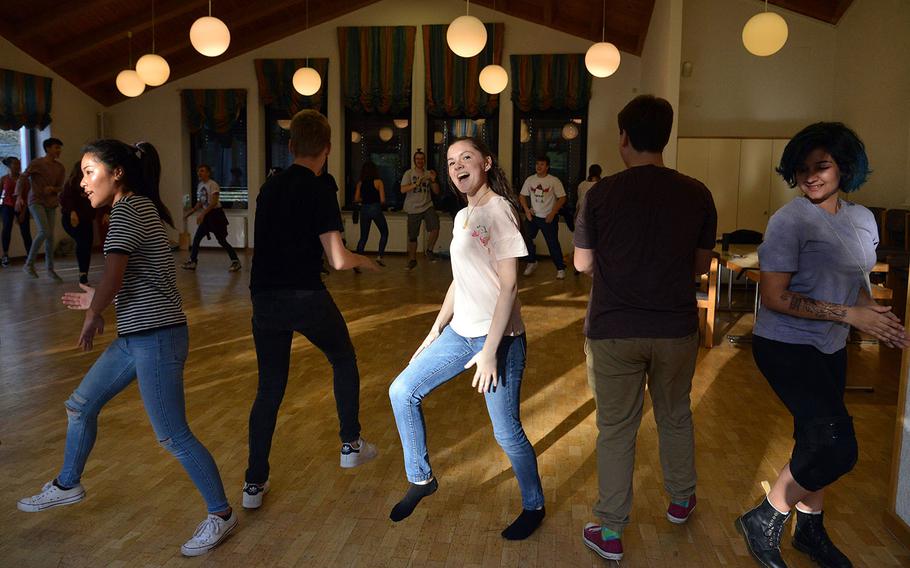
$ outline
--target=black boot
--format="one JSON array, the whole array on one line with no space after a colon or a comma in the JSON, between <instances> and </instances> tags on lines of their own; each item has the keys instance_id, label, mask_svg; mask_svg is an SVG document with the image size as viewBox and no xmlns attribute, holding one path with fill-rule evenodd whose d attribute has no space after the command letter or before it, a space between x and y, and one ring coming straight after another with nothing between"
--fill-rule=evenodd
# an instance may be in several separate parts
<instances>
[{"instance_id":1,"label":"black boot","mask_svg":"<svg viewBox=\"0 0 910 568\"><path fill-rule=\"evenodd\" d=\"M767 568L788 568L780 553L780 542L783 529L790 517L790 513L784 514L777 511L766 498L760 505L744 514L735 521L735 527L744 537L749 551L758 562L760 566Z\"/></svg>"},{"instance_id":2,"label":"black boot","mask_svg":"<svg viewBox=\"0 0 910 568\"><path fill-rule=\"evenodd\" d=\"M792 543L794 548L809 555L812 560L824 568L852 568L852 563L831 541L823 525L823 513L814 514L804 513L797 509L796 522L796 529Z\"/></svg>"}]
</instances>

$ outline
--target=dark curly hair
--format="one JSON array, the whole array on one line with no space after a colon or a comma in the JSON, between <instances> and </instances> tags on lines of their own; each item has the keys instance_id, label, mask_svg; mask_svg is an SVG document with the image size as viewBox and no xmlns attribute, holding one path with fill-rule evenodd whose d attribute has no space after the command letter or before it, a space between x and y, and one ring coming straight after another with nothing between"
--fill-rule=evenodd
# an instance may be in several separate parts
<instances>
[{"instance_id":1,"label":"dark curly hair","mask_svg":"<svg viewBox=\"0 0 910 568\"><path fill-rule=\"evenodd\" d=\"M864 144L854 131L841 122L818 122L808 126L795 135L785 147L780 163L776 170L792 189L797 186L797 172L803 166L807 156L815 150L821 148L831 155L840 172L840 190L846 193L858 190L866 181L871 172Z\"/></svg>"}]
</instances>

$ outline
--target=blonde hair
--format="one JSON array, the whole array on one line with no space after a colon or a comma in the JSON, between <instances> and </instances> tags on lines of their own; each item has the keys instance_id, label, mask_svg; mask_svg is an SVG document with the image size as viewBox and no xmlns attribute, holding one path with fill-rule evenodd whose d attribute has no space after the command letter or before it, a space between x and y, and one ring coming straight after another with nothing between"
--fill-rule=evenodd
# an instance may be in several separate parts
<instances>
[{"instance_id":1,"label":"blonde hair","mask_svg":"<svg viewBox=\"0 0 910 568\"><path fill-rule=\"evenodd\" d=\"M331 128L325 116L315 110L307 109L295 114L291 121L290 128L290 137L295 156L306 157L317 156L330 145Z\"/></svg>"}]
</instances>

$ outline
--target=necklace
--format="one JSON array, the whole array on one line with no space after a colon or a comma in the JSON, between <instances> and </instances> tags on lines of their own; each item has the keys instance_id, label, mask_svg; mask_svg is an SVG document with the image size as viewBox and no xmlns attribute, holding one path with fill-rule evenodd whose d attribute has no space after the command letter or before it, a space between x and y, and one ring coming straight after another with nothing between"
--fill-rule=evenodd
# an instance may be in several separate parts
<instances>
[{"instance_id":1,"label":"necklace","mask_svg":"<svg viewBox=\"0 0 910 568\"><path fill-rule=\"evenodd\" d=\"M467 214L465 220L463 224L463 229L466 229L468 226L470 217L472 213L477 207L484 196L491 191L489 188L477 199L475 206L473 208L469 206L467 208Z\"/></svg>"}]
</instances>

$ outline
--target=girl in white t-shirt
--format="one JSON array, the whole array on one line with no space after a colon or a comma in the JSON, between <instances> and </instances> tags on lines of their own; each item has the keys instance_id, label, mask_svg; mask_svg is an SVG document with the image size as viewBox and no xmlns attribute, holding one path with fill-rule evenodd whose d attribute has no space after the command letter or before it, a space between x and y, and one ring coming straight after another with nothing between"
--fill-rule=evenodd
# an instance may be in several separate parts
<instances>
[{"instance_id":1,"label":"girl in white t-shirt","mask_svg":"<svg viewBox=\"0 0 910 568\"><path fill-rule=\"evenodd\" d=\"M407 494L391 511L390 518L397 522L409 516L422 498L435 492L438 486L429 463L421 400L436 388L476 365L471 386L484 395L496 439L508 456L517 477L524 511L502 534L505 539L514 540L526 539L542 522L545 512L536 456L519 420L520 387L526 358L526 339L517 296L517 261L528 253L518 222L518 201L503 172L495 163L491 152L480 142L472 138L457 139L448 149L447 158L450 186L467 197L468 206L456 214L450 248L453 279L438 315L429 333L404 370L391 385L389 392L402 444L409 487Z\"/></svg>"}]
</instances>

